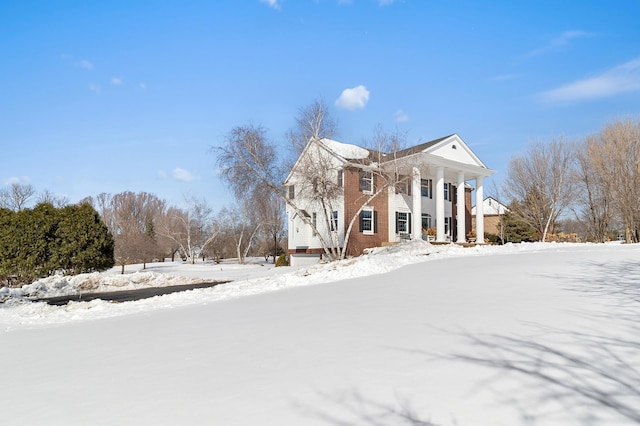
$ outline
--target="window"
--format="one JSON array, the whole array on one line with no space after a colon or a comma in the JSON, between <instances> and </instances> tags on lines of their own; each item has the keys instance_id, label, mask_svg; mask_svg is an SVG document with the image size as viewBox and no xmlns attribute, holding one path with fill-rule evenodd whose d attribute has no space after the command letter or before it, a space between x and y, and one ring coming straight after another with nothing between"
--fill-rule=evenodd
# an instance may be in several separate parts
<instances>
[{"instance_id":1,"label":"window","mask_svg":"<svg viewBox=\"0 0 640 426\"><path fill-rule=\"evenodd\" d=\"M318 213L314 212L312 214L312 225L313 223L312 235L314 236L318 235L316 234L317 224L317 214Z\"/></svg>"},{"instance_id":2,"label":"window","mask_svg":"<svg viewBox=\"0 0 640 426\"><path fill-rule=\"evenodd\" d=\"M444 200L447 201L451 201L451 197L452 193L451 188L451 183L445 183L444 186Z\"/></svg>"},{"instance_id":3,"label":"window","mask_svg":"<svg viewBox=\"0 0 640 426\"><path fill-rule=\"evenodd\" d=\"M319 178L315 177L312 180L313 192L315 195L318 191L318 179Z\"/></svg>"},{"instance_id":4,"label":"window","mask_svg":"<svg viewBox=\"0 0 640 426\"><path fill-rule=\"evenodd\" d=\"M295 194L295 190L294 185L290 185L288 188L288 198L290 199L294 199Z\"/></svg>"},{"instance_id":5,"label":"window","mask_svg":"<svg viewBox=\"0 0 640 426\"><path fill-rule=\"evenodd\" d=\"M333 211L332 214L330 226L332 232L338 230L338 211Z\"/></svg>"},{"instance_id":6,"label":"window","mask_svg":"<svg viewBox=\"0 0 640 426\"><path fill-rule=\"evenodd\" d=\"M406 234L411 233L411 213L401 212L396 212L396 234Z\"/></svg>"},{"instance_id":7,"label":"window","mask_svg":"<svg viewBox=\"0 0 640 426\"><path fill-rule=\"evenodd\" d=\"M444 230L445 235L450 235L452 227L452 218L450 217L445 217L444 220L445 229Z\"/></svg>"},{"instance_id":8,"label":"window","mask_svg":"<svg viewBox=\"0 0 640 426\"><path fill-rule=\"evenodd\" d=\"M412 185L411 178L407 176L399 176L397 180L396 189L396 193L411 196L411 191Z\"/></svg>"},{"instance_id":9,"label":"window","mask_svg":"<svg viewBox=\"0 0 640 426\"><path fill-rule=\"evenodd\" d=\"M373 193L373 176L372 172L368 171L361 171L360 174L360 190L361 192L370 194Z\"/></svg>"},{"instance_id":10,"label":"window","mask_svg":"<svg viewBox=\"0 0 640 426\"><path fill-rule=\"evenodd\" d=\"M422 228L423 230L427 230L432 227L431 226L432 221L430 220L432 219L430 214L422 214Z\"/></svg>"},{"instance_id":11,"label":"window","mask_svg":"<svg viewBox=\"0 0 640 426\"><path fill-rule=\"evenodd\" d=\"M430 179L421 179L421 196L424 197L432 198L432 192L433 194L432 187L432 180Z\"/></svg>"},{"instance_id":12,"label":"window","mask_svg":"<svg viewBox=\"0 0 640 426\"><path fill-rule=\"evenodd\" d=\"M377 230L377 217L376 213L373 209L373 207L364 207L360 214L360 231L364 234L374 234Z\"/></svg>"},{"instance_id":13,"label":"window","mask_svg":"<svg viewBox=\"0 0 640 426\"><path fill-rule=\"evenodd\" d=\"M338 170L337 175L337 183L338 187L342 187L343 185L343 170Z\"/></svg>"}]
</instances>

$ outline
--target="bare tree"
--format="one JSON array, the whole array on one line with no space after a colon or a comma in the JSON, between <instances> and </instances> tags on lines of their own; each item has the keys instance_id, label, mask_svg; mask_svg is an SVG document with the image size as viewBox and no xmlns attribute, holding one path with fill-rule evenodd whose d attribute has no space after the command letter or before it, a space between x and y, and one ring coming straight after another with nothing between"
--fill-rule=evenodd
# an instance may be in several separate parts
<instances>
[{"instance_id":1,"label":"bare tree","mask_svg":"<svg viewBox=\"0 0 640 426\"><path fill-rule=\"evenodd\" d=\"M81 202L88 202L96 209L105 224L114 237L116 263L122 266L122 271L124 274L124 266L131 263L142 262L145 269L148 261L162 255L157 243L157 222L166 208L166 202L154 195L145 192L135 193L127 191L114 195L103 193L99 194L95 200L91 197L86 198Z\"/></svg>"},{"instance_id":2,"label":"bare tree","mask_svg":"<svg viewBox=\"0 0 640 426\"><path fill-rule=\"evenodd\" d=\"M296 119L297 127L289 133L289 140L294 146L294 151L303 138L309 136L302 153L291 168L283 167L284 161L279 162L276 156L276 146L266 138L266 129L252 125L233 128L227 137L225 146L218 148L218 162L222 177L229 185L238 200L255 199L266 193L276 194L292 210L295 216L311 227L327 257L332 260L344 258L347 252L349 235L363 208L384 191L393 186L401 179L410 179L409 175L402 177L393 167L396 152L403 141L404 135L399 132L388 134L379 129L374 139L374 145L381 148L372 154L363 148L354 147L359 151L358 158L349 160L347 165L332 149L332 141L317 136L332 134L335 130L335 125L328 114L326 107L320 101L300 110L300 116ZM365 172L375 177L375 190L353 202L352 211L345 231L342 237L333 216L343 201L343 190L339 175L345 166L352 170ZM288 182L294 185L299 196L293 198L284 192L281 183L285 182L283 170L291 170ZM315 219L306 212L311 205L321 215ZM382 153L391 146L392 154ZM385 164L384 170L380 165L383 160Z\"/></svg>"},{"instance_id":3,"label":"bare tree","mask_svg":"<svg viewBox=\"0 0 640 426\"><path fill-rule=\"evenodd\" d=\"M606 126L600 133L600 141L594 144L594 151L598 153L594 155L595 169L610 186L608 188L613 196L613 203L624 227L626 242L640 242L640 120L618 120Z\"/></svg>"},{"instance_id":4,"label":"bare tree","mask_svg":"<svg viewBox=\"0 0 640 426\"><path fill-rule=\"evenodd\" d=\"M9 189L1 190L0 193L0 206L15 211L20 211L26 208L33 199L36 193L34 187L30 184L12 183Z\"/></svg>"},{"instance_id":5,"label":"bare tree","mask_svg":"<svg viewBox=\"0 0 640 426\"><path fill-rule=\"evenodd\" d=\"M39 194L37 201L38 204L43 203L48 203L52 205L57 208L61 208L65 206L70 204L68 197L63 197L57 196L50 191L46 190Z\"/></svg>"},{"instance_id":6,"label":"bare tree","mask_svg":"<svg viewBox=\"0 0 640 426\"><path fill-rule=\"evenodd\" d=\"M547 143L531 143L524 154L514 156L509 162L505 186L505 192L512 197L511 205L515 207L513 213L527 222L537 230L540 240L545 241L548 233L552 232L558 218L571 201L573 194L573 182L571 178L572 156L571 144L561 138L552 140Z\"/></svg>"},{"instance_id":7,"label":"bare tree","mask_svg":"<svg viewBox=\"0 0 640 426\"><path fill-rule=\"evenodd\" d=\"M209 247L214 242L220 231L219 226L215 223L211 217L211 209L207 204L205 200L192 197L185 196L185 201L187 205L187 209L172 208L168 209L164 218L159 221L160 227L159 233L165 238L174 243L193 265L195 259Z\"/></svg>"},{"instance_id":8,"label":"bare tree","mask_svg":"<svg viewBox=\"0 0 640 426\"><path fill-rule=\"evenodd\" d=\"M585 234L588 239L598 242L606 242L613 220L613 210L614 182L602 174L609 172L602 167L603 160L608 157L605 147L598 136L589 136L580 146L576 147L576 159L575 178L577 183L576 198L577 215L580 221L585 224Z\"/></svg>"},{"instance_id":9,"label":"bare tree","mask_svg":"<svg viewBox=\"0 0 640 426\"><path fill-rule=\"evenodd\" d=\"M298 114L295 118L295 126L290 129L287 133L287 138L293 150L292 151L295 157L293 161L298 157L307 144L312 139L317 139L332 138L336 137L338 128L337 121L331 116L327 105L321 98L306 106L299 108Z\"/></svg>"},{"instance_id":10,"label":"bare tree","mask_svg":"<svg viewBox=\"0 0 640 426\"><path fill-rule=\"evenodd\" d=\"M245 207L236 206L231 208L223 208L220 212L218 218L218 222L226 235L227 239L233 242L235 249L238 263L243 264L254 242L256 236L262 224L256 220L256 215L251 214L251 211Z\"/></svg>"},{"instance_id":11,"label":"bare tree","mask_svg":"<svg viewBox=\"0 0 640 426\"><path fill-rule=\"evenodd\" d=\"M281 240L285 237L286 231L285 208L281 198L272 193L268 193L255 203L258 219L261 224L260 231L263 240L265 244L265 253L272 253L274 264L277 258Z\"/></svg>"}]
</instances>

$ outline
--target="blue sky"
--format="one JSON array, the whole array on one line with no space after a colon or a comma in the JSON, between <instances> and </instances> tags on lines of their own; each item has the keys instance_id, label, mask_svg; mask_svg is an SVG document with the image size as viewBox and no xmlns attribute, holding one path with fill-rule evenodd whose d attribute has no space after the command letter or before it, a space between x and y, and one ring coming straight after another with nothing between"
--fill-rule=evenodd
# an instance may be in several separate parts
<instances>
[{"instance_id":1,"label":"blue sky","mask_svg":"<svg viewBox=\"0 0 640 426\"><path fill-rule=\"evenodd\" d=\"M19 181L76 201L101 192L148 191L178 206L184 193L205 198L216 210L233 201L216 174L215 158L209 148L221 144L226 133L235 125L263 124L273 140L283 142L299 108L323 98L339 123L339 141L358 144L372 135L375 125L406 131L411 145L457 132L487 165L499 173L491 180L500 180L512 155L521 152L530 140L543 141L560 135L577 139L599 131L604 124L616 118L640 117L640 1L501 1L351 0L115 1L110 2L2 0L0 10L0 186Z\"/></svg>"}]
</instances>

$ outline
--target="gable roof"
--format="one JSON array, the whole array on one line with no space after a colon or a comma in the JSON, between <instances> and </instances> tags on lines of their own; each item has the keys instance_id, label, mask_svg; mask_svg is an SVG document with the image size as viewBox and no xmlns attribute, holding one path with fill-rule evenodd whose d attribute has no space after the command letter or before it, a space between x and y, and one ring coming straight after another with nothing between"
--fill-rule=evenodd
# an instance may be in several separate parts
<instances>
[{"instance_id":1,"label":"gable roof","mask_svg":"<svg viewBox=\"0 0 640 426\"><path fill-rule=\"evenodd\" d=\"M399 158L404 157L418 153L422 152L444 140L445 140L456 134L452 134L441 138L426 142L420 144L415 146L398 151L395 156ZM386 155L391 155L390 153Z\"/></svg>"},{"instance_id":2,"label":"gable roof","mask_svg":"<svg viewBox=\"0 0 640 426\"><path fill-rule=\"evenodd\" d=\"M337 159L345 164L359 165L360 167L370 165L374 163L384 163L394 160L421 154L427 154L435 158L440 158L444 161L454 161L472 166L476 171L478 167L491 174L496 173L487 169L485 164L481 161L456 133L400 150L394 153L384 153L354 145L340 142L328 138L318 139L310 139L286 179L285 183L289 181L300 160L306 153L311 143L316 143Z\"/></svg>"},{"instance_id":3,"label":"gable roof","mask_svg":"<svg viewBox=\"0 0 640 426\"><path fill-rule=\"evenodd\" d=\"M401 158L419 154L429 154L444 159L487 169L486 165L484 164L458 135L454 133L450 135L420 144L397 152L393 157L397 158Z\"/></svg>"},{"instance_id":4,"label":"gable roof","mask_svg":"<svg viewBox=\"0 0 640 426\"><path fill-rule=\"evenodd\" d=\"M483 213L485 216L498 215L502 215L511 210L494 197L489 196L484 198L483 203ZM476 215L476 204L472 208L472 215Z\"/></svg>"}]
</instances>

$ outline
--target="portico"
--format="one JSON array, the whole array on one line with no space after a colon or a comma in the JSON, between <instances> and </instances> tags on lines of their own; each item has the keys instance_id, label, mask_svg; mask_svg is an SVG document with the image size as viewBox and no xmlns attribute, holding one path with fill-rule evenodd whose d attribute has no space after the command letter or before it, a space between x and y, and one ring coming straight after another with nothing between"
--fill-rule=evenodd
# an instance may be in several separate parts
<instances>
[{"instance_id":1,"label":"portico","mask_svg":"<svg viewBox=\"0 0 640 426\"><path fill-rule=\"evenodd\" d=\"M475 187L477 199L483 199L483 178L495 173L484 165L457 135L455 135L399 152L394 164L400 172L411 177L411 198L406 203L412 214L411 218L410 235L412 239L421 239L424 229L425 218L436 229L435 242L450 242L455 235L455 242L461 244L466 242L467 227L471 225L466 218L471 198L467 199L466 193ZM476 239L479 244L484 243L484 218L481 206L476 212ZM425 181L428 187L423 191ZM430 221L434 219L435 225Z\"/></svg>"}]
</instances>

